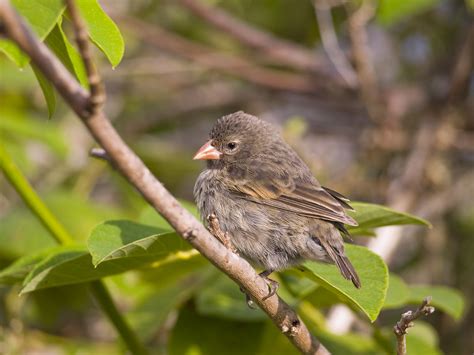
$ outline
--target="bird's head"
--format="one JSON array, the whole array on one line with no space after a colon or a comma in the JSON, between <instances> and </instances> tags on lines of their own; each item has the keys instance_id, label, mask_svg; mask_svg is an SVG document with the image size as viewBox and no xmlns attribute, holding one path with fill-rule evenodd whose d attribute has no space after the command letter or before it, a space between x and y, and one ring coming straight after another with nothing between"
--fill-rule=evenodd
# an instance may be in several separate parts
<instances>
[{"instance_id":1,"label":"bird's head","mask_svg":"<svg viewBox=\"0 0 474 355\"><path fill-rule=\"evenodd\" d=\"M270 124L254 116L253 116L240 111L223 117L218 120L210 132L210 138L198 151L193 159L198 160L207 160L209 168L215 168L224 167L232 164L245 163L251 158L269 150L272 144L279 138L279 134L275 130Z\"/></svg>"}]
</instances>

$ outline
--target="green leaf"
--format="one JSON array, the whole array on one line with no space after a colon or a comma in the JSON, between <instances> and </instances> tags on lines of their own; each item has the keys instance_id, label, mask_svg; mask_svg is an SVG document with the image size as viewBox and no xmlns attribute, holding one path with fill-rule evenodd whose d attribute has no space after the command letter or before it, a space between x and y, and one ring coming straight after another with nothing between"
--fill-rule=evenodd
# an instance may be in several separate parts
<instances>
[{"instance_id":1,"label":"green leaf","mask_svg":"<svg viewBox=\"0 0 474 355\"><path fill-rule=\"evenodd\" d=\"M76 77L83 87L88 87L88 83L87 76L82 59L76 49L69 41L62 28L61 18L46 38L45 42L69 71L71 73Z\"/></svg>"},{"instance_id":2,"label":"green leaf","mask_svg":"<svg viewBox=\"0 0 474 355\"><path fill-rule=\"evenodd\" d=\"M438 336L435 329L428 323L418 320L417 319L414 326L408 332L406 337L407 347L407 353L411 355L423 355L427 354L434 355L440 355L444 353L439 349L438 344L439 343Z\"/></svg>"},{"instance_id":3,"label":"green leaf","mask_svg":"<svg viewBox=\"0 0 474 355\"><path fill-rule=\"evenodd\" d=\"M349 333L342 335L337 335L321 329L316 329L315 334L318 338L325 346L331 354L340 354L363 355L376 355L384 353L372 338L353 333Z\"/></svg>"},{"instance_id":4,"label":"green leaf","mask_svg":"<svg viewBox=\"0 0 474 355\"><path fill-rule=\"evenodd\" d=\"M122 294L130 295L134 300L133 304L135 305L131 311L127 313L127 319L130 321L131 325L143 339L148 340L159 332L160 328L170 312L189 300L192 296L209 278L214 276L216 271L201 255L197 255L187 260L178 259L162 263L157 267L150 267L142 274L140 279L131 280L128 277L120 290ZM115 281L119 276L123 280L123 275L113 277ZM124 293L124 287L127 288Z\"/></svg>"},{"instance_id":5,"label":"green leaf","mask_svg":"<svg viewBox=\"0 0 474 355\"><path fill-rule=\"evenodd\" d=\"M49 118L51 118L55 111L56 105L56 99L53 85L51 83L34 65L30 65L37 79L47 104Z\"/></svg>"},{"instance_id":6,"label":"green leaf","mask_svg":"<svg viewBox=\"0 0 474 355\"><path fill-rule=\"evenodd\" d=\"M341 300L366 314L372 322L376 319L383 305L388 287L388 272L387 267L381 258L376 254L364 247L348 244L346 247L346 253L358 273L361 280L362 287L359 289L355 288L351 282L343 278L335 265L316 262L305 262L303 266L305 270L303 274L307 277L314 280L327 289L339 296Z\"/></svg>"},{"instance_id":7,"label":"green leaf","mask_svg":"<svg viewBox=\"0 0 474 355\"><path fill-rule=\"evenodd\" d=\"M97 0L82 0L77 2L81 14L87 25L89 34L91 39L106 56L114 68L120 63L124 53L124 42L121 34L117 26L103 10Z\"/></svg>"},{"instance_id":8,"label":"green leaf","mask_svg":"<svg viewBox=\"0 0 474 355\"><path fill-rule=\"evenodd\" d=\"M260 322L243 322L231 321L219 318L203 316L198 314L188 307L180 311L178 320L172 331L168 344L168 349L167 353L171 355L178 355L187 354L191 355L224 354L229 355L254 354L258 354L259 347L264 328L264 323Z\"/></svg>"},{"instance_id":9,"label":"green leaf","mask_svg":"<svg viewBox=\"0 0 474 355\"><path fill-rule=\"evenodd\" d=\"M432 296L432 300L431 304L435 307L445 312L453 317L454 319L459 320L463 314L465 303L464 297L460 291L444 286L410 286L410 293L409 302L419 305L425 297Z\"/></svg>"},{"instance_id":10,"label":"green leaf","mask_svg":"<svg viewBox=\"0 0 474 355\"><path fill-rule=\"evenodd\" d=\"M119 220L115 221L106 221L95 228L92 232L88 240L88 247L93 259L93 264L96 266L106 261L111 261L119 259L139 259L143 263L146 259L149 262L159 260L179 251L185 251L191 249L190 245L174 232L155 227L124 220Z\"/></svg>"},{"instance_id":11,"label":"green leaf","mask_svg":"<svg viewBox=\"0 0 474 355\"><path fill-rule=\"evenodd\" d=\"M409 288L403 280L398 276L390 272L389 277L389 284L385 301L383 308L386 309L396 308L400 307L404 305L408 302L410 294Z\"/></svg>"},{"instance_id":12,"label":"green leaf","mask_svg":"<svg viewBox=\"0 0 474 355\"><path fill-rule=\"evenodd\" d=\"M392 0L382 0L379 6L377 16L378 21L385 25L390 25L400 21L409 17L427 10L435 6L438 2L438 0L412 0L408 1Z\"/></svg>"},{"instance_id":13,"label":"green leaf","mask_svg":"<svg viewBox=\"0 0 474 355\"><path fill-rule=\"evenodd\" d=\"M88 244L91 254L83 247L64 247L55 253L51 254L35 267L25 279L22 294L40 289L90 281L142 267L159 260L163 260L171 256L187 258L190 254L195 256L195 251L189 250L190 246L175 233L165 232L155 227L147 226L128 221L110 221L102 223L94 229L89 239Z\"/></svg>"},{"instance_id":14,"label":"green leaf","mask_svg":"<svg viewBox=\"0 0 474 355\"><path fill-rule=\"evenodd\" d=\"M219 272L215 271L215 275L210 281L198 294L196 298L196 308L199 313L203 315L213 316L240 321L260 321L266 319L265 314L259 309L250 309L245 301L245 295L240 291L238 286L230 279L225 275ZM279 296L291 305L296 305L296 300L289 292L279 277L280 275L276 274L272 274L272 279L278 281L280 285L278 292Z\"/></svg>"},{"instance_id":15,"label":"green leaf","mask_svg":"<svg viewBox=\"0 0 474 355\"><path fill-rule=\"evenodd\" d=\"M425 220L406 213L395 211L387 207L379 205L359 202L351 202L351 204L356 211L348 211L351 216L360 224L356 227L348 227L349 232L353 235L363 235L369 230L379 227L395 225L417 224L420 225L430 226L429 222Z\"/></svg>"},{"instance_id":16,"label":"green leaf","mask_svg":"<svg viewBox=\"0 0 474 355\"><path fill-rule=\"evenodd\" d=\"M266 319L266 315L259 309L250 309L247 305L244 294L239 290L238 286L225 275L221 273L216 273L214 279L209 282L198 294L196 298L196 304L197 310L201 315L216 316L223 318L244 321L261 321Z\"/></svg>"},{"instance_id":17,"label":"green leaf","mask_svg":"<svg viewBox=\"0 0 474 355\"><path fill-rule=\"evenodd\" d=\"M46 257L50 254L62 248L54 247L52 248L44 249L38 252L27 255L22 257L18 259L7 267L0 271L0 284L11 285L23 281L24 279L33 268Z\"/></svg>"},{"instance_id":18,"label":"green leaf","mask_svg":"<svg viewBox=\"0 0 474 355\"><path fill-rule=\"evenodd\" d=\"M37 264L24 280L24 285L21 294L41 289L58 286L67 285L89 281L96 279L100 272L93 269L91 258L84 247L62 247L57 252L52 253L41 262Z\"/></svg>"},{"instance_id":19,"label":"green leaf","mask_svg":"<svg viewBox=\"0 0 474 355\"><path fill-rule=\"evenodd\" d=\"M12 135L16 141L22 142L25 139L32 139L37 140L45 144L53 152L62 158L66 158L68 151L68 146L59 127L51 122L46 123L40 121L39 117L29 114L15 110L11 110L1 109L0 131L5 131Z\"/></svg>"},{"instance_id":20,"label":"green leaf","mask_svg":"<svg viewBox=\"0 0 474 355\"><path fill-rule=\"evenodd\" d=\"M64 11L64 4L62 0L13 0L12 3L21 16L26 19L28 23L42 41L52 29ZM28 57L12 42L8 40L0 40L0 50L2 51L19 66L22 67L29 61Z\"/></svg>"}]
</instances>

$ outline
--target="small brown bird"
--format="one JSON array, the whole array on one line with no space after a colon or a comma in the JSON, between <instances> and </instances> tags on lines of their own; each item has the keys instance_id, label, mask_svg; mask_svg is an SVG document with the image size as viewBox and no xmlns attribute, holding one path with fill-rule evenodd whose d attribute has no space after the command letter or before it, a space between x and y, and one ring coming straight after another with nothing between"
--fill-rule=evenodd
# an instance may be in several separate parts
<instances>
[{"instance_id":1,"label":"small brown bird","mask_svg":"<svg viewBox=\"0 0 474 355\"><path fill-rule=\"evenodd\" d=\"M351 209L347 198L332 190L321 186L307 166L296 153L270 124L254 116L239 111L219 119L210 132L210 140L199 149L193 159L207 160L207 167L199 176L193 189L198 208L204 219L213 213L218 219L220 228L229 234L231 242L239 254L255 265L263 267L265 271L260 274L269 284L269 297L275 293L278 286L276 282L267 278L273 271L280 270L296 265L305 260L316 260L335 263L344 277L352 282L357 288L361 287L359 277L344 252L344 246L341 234L349 235L343 224L355 226L356 222L346 214L344 209Z\"/></svg>"}]
</instances>

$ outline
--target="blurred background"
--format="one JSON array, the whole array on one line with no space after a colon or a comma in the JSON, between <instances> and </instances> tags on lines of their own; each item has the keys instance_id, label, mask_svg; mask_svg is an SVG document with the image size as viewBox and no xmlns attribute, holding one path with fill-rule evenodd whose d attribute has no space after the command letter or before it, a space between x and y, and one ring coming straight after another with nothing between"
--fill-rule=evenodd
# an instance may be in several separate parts
<instances>
[{"instance_id":1,"label":"blurred background","mask_svg":"<svg viewBox=\"0 0 474 355\"><path fill-rule=\"evenodd\" d=\"M191 159L194 153L205 141L210 128L218 117L241 109L276 124L323 184L348 196L353 200L379 203L426 218L434 227L391 227L378 231L376 238L356 238L355 243L368 245L384 257L392 270L409 283L447 285L459 290L468 302L461 320L439 311L425 320L427 329L436 330L439 346L446 354L472 354L474 350L474 262L474 78L472 70L474 58L473 1L435 0L352 2L341 1L239 0L124 1L100 0L102 6L120 28L126 44L124 60L114 69L97 50L95 57L107 89L106 111L123 138L177 198L192 201L192 187L203 165ZM78 239L85 239L93 226L105 219L121 218L140 219L146 206L139 195L105 163L87 156L94 143L80 122L60 100L52 119L31 68L20 70L0 54L0 138L47 204ZM83 285L45 290L18 298L19 287L0 287L0 340L4 350L14 354L101 353L121 348L111 341L115 334L90 299ZM190 304L195 287L209 278L208 271L183 281L175 292L155 281L165 270L147 273L148 283L137 282L144 276L134 271L107 280L120 306L155 345L158 353L178 335L170 330L177 321L204 322ZM50 237L0 175L0 268L29 252L54 245ZM323 310L330 330L343 335L349 325L363 330L367 328L343 308L333 306ZM400 316L400 309L383 312L378 325L391 327ZM150 320L145 312L160 303L165 311ZM178 318L174 309L184 307L188 312ZM227 326L224 319L214 324L216 328Z\"/></svg>"}]
</instances>

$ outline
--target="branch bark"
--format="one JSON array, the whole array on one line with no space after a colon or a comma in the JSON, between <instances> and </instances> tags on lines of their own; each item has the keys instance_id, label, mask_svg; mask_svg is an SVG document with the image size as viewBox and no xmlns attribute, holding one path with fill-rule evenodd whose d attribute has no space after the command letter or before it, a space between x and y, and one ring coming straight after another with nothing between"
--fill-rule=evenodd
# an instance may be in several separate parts
<instances>
[{"instance_id":1,"label":"branch bark","mask_svg":"<svg viewBox=\"0 0 474 355\"><path fill-rule=\"evenodd\" d=\"M397 340L397 355L403 355L407 354L406 341L406 336L408 327L413 327L413 321L414 321L423 316L427 316L431 314L435 311L435 308L429 305L431 301L431 296L424 298L419 308L414 311L408 311L402 314L400 321L397 322L393 330L396 336Z\"/></svg>"},{"instance_id":2,"label":"branch bark","mask_svg":"<svg viewBox=\"0 0 474 355\"><path fill-rule=\"evenodd\" d=\"M8 0L0 0L0 18L4 25L7 36L12 40L30 57L32 61L52 83L68 104L76 113L96 140L108 155L116 168L173 227L185 239L212 263L242 287L255 301L277 326L303 354L329 354L328 350L315 338L313 337L304 323L291 307L276 295L262 301L268 293L267 284L255 271L248 262L229 251L210 234L202 224L180 205L177 201L152 174L139 158L126 144L108 120L101 107L92 112L87 109L91 106L90 95L78 83L51 52L33 33L11 6Z\"/></svg>"}]
</instances>

